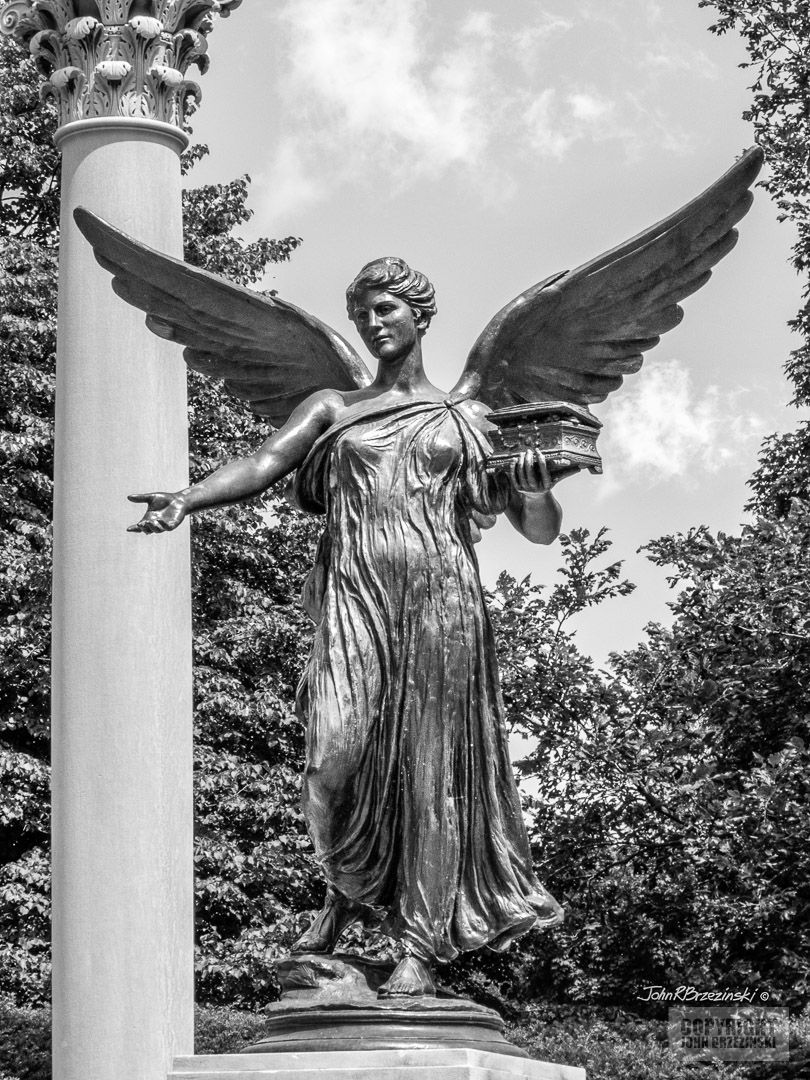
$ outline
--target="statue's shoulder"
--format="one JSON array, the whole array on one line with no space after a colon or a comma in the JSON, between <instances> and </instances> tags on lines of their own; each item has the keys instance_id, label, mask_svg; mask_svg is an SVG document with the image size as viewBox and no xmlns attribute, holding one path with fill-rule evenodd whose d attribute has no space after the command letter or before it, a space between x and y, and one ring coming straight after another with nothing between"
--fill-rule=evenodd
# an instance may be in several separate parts
<instances>
[{"instance_id":1,"label":"statue's shoulder","mask_svg":"<svg viewBox=\"0 0 810 1080\"><path fill-rule=\"evenodd\" d=\"M493 426L488 417L492 410L490 406L481 401L471 398L466 398L454 403L454 407L469 421L471 425L483 432L490 430Z\"/></svg>"},{"instance_id":2,"label":"statue's shoulder","mask_svg":"<svg viewBox=\"0 0 810 1080\"><path fill-rule=\"evenodd\" d=\"M344 399L345 395L341 391L330 388L324 388L314 392L303 400L299 408L309 418L317 420L321 426L328 427L338 421L346 410L347 405Z\"/></svg>"},{"instance_id":3,"label":"statue's shoulder","mask_svg":"<svg viewBox=\"0 0 810 1080\"><path fill-rule=\"evenodd\" d=\"M325 388L313 392L307 400L315 404L338 408L345 407L345 403L346 393L332 388Z\"/></svg>"}]
</instances>

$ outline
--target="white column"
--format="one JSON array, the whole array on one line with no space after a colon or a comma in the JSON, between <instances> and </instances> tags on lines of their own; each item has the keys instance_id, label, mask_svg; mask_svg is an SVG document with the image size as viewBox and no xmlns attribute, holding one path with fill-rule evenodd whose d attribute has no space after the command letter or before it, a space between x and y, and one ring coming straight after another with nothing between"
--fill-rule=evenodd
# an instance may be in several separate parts
<instances>
[{"instance_id":1,"label":"white column","mask_svg":"<svg viewBox=\"0 0 810 1080\"><path fill-rule=\"evenodd\" d=\"M178 256L182 251L179 154L186 140L177 128L161 122L116 117L76 121L59 129L57 143L63 153L55 447L52 766L53 782L53 1007L55 1080L161 1080L174 1054L191 1051L193 1041L192 728L189 527L153 538L125 531L141 515L125 495L157 488L176 490L187 483L186 372L179 348L154 336L145 328L143 315L118 298L71 217L75 206L84 206L154 247Z\"/></svg>"},{"instance_id":2,"label":"white column","mask_svg":"<svg viewBox=\"0 0 810 1080\"><path fill-rule=\"evenodd\" d=\"M125 531L140 514L125 495L157 488L178 489L188 482L185 371L179 348L149 333L142 315L119 299L72 219L73 208L81 204L158 250L182 254L180 153L188 140L181 130L188 98L200 99L200 88L185 75L192 64L205 72L213 15L228 16L239 0L8 0L0 10L0 30L28 48L45 80L42 89L55 103L59 119L56 141L63 154L56 404L52 686L54 1080L164 1080L172 1057L193 1049L192 719L189 536L187 524L171 535L146 536Z\"/></svg>"}]
</instances>

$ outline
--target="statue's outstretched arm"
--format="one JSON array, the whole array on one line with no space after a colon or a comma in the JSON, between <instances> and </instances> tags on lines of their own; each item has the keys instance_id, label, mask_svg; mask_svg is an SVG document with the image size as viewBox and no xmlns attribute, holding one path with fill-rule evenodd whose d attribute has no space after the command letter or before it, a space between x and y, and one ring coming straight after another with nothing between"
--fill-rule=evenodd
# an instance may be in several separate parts
<instances>
[{"instance_id":1,"label":"statue's outstretched arm","mask_svg":"<svg viewBox=\"0 0 810 1080\"><path fill-rule=\"evenodd\" d=\"M296 408L282 428L272 434L254 453L227 463L206 478L178 492L154 492L129 496L130 501L147 503L146 513L139 522L129 527L128 531L150 533L172 531L190 514L217 506L234 504L258 495L301 464L316 440L334 420L336 394L332 391L322 391L313 395Z\"/></svg>"}]
</instances>

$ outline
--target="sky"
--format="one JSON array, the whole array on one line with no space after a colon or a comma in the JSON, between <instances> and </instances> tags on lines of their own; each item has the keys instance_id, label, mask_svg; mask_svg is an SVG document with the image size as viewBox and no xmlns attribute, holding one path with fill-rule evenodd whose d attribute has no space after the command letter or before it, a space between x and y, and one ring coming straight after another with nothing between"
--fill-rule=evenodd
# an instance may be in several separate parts
<instances>
[{"instance_id":1,"label":"sky","mask_svg":"<svg viewBox=\"0 0 810 1080\"><path fill-rule=\"evenodd\" d=\"M662 218L710 185L754 139L741 115L750 99L743 42L733 33L719 38L707 32L712 13L692 0L506 0L478 6L456 0L383 4L369 0L247 0L209 37L210 71L201 79L203 102L193 119L194 139L209 145L211 155L194 170L193 183L218 182L249 173L254 216L243 236L299 236L303 246L261 282L333 326L362 350L344 308L344 289L365 261L396 254L427 274L436 287L439 311L423 343L428 376L447 390L455 383L472 343L496 311L525 288L557 271L574 268ZM685 301L685 319L646 358L643 369L594 411L605 425L599 439L604 475L578 474L555 489L564 510L564 527L606 528L637 592L579 616L578 644L599 661L640 641L648 621L668 621L666 574L637 552L651 538L701 525L734 532L745 519L746 486L763 436L798 422L781 366L795 342L785 326L800 305L800 285L788 261L793 235L760 189L734 249L701 292ZM500 570L550 583L561 561L560 546L531 546L503 520L479 544L482 578L492 586Z\"/></svg>"}]
</instances>

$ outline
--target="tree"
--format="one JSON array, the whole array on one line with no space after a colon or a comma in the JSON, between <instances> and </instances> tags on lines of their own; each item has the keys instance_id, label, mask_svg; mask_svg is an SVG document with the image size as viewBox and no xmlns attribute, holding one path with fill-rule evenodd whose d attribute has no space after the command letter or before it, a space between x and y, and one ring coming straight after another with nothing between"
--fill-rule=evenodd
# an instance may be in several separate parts
<instances>
[{"instance_id":1,"label":"tree","mask_svg":"<svg viewBox=\"0 0 810 1080\"><path fill-rule=\"evenodd\" d=\"M0 36L0 62L5 76L0 84L0 110L4 118L0 134L0 201L3 212L0 227L0 286L4 298L0 318L0 606L0 791L4 792L0 810L0 992L26 1000L41 997L48 956L48 743L52 455L52 404L54 385L56 302L55 293L59 176L59 158L49 139L57 123L53 107L39 104L36 72L20 48Z\"/></svg>"},{"instance_id":2,"label":"tree","mask_svg":"<svg viewBox=\"0 0 810 1080\"><path fill-rule=\"evenodd\" d=\"M574 803L574 824L592 806L599 828L572 835L583 855L590 852L593 867L572 884L580 917L578 938L563 959L574 966L569 990L579 996L613 1001L636 995L642 985L757 986L796 1004L806 996L808 873L808 694L807 513L801 523L760 521L745 528L739 537L713 536L704 527L648 545L655 563L674 568L670 580L678 588L672 628L649 627L646 642L614 660L615 678L593 750L599 766L588 777L586 794Z\"/></svg>"},{"instance_id":3,"label":"tree","mask_svg":"<svg viewBox=\"0 0 810 1080\"><path fill-rule=\"evenodd\" d=\"M737 29L746 42L750 58L741 65L754 73L752 105L742 115L754 125L757 141L765 152L769 172L762 184L777 205L780 221L791 220L799 234L792 253L792 262L797 272L806 278L810 267L810 169L807 162L810 143L810 65L807 58L810 39L810 11L805 3L795 0L700 0L700 6L715 8L719 16L711 31L721 35ZM771 436L763 443L759 467L750 482L754 495L748 507L758 514L787 515L792 497L808 498L810 475L810 425L805 420L791 433ZM802 343L789 357L784 368L794 387L793 405L810 405L810 285L803 289L804 305L789 325L802 337Z\"/></svg>"},{"instance_id":4,"label":"tree","mask_svg":"<svg viewBox=\"0 0 810 1080\"><path fill-rule=\"evenodd\" d=\"M612 660L611 672L599 672L577 650L571 630L578 609L628 592L617 563L597 571L595 559L608 551L603 533L592 539L578 530L563 539L563 582L548 590L502 576L493 610L500 629L504 693L513 726L531 735L536 744L520 767L533 786L526 806L538 875L567 907L567 923L550 934L530 935L502 959L478 957L455 966L458 983L503 1005L541 997L588 1003L633 1003L645 986L760 987L780 1003L800 1004L807 996L810 822L809 719L810 608L806 572L810 543L808 510L798 505L788 519L752 523L738 536L713 536L705 527L649 544L650 556L660 565L673 567L671 583L678 586L672 628L650 625L644 643Z\"/></svg>"}]
</instances>

